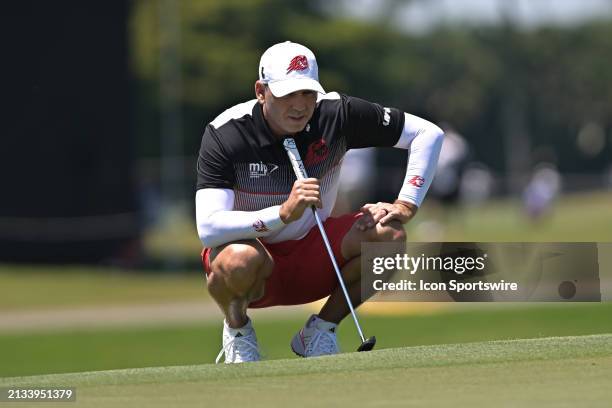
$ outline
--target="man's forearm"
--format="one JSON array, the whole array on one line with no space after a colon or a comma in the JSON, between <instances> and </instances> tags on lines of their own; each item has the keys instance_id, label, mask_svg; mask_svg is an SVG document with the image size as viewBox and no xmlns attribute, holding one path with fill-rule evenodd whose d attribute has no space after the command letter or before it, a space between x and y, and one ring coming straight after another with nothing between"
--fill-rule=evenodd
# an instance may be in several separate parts
<instances>
[{"instance_id":1,"label":"man's forearm","mask_svg":"<svg viewBox=\"0 0 612 408\"><path fill-rule=\"evenodd\" d=\"M440 152L442 145L444 135L441 129L435 125L425 120L406 113L406 122L404 131L396 147L408 149L409 156L405 178L400 192L398 195L398 200L412 204L419 208L434 177Z\"/></svg>"},{"instance_id":2,"label":"man's forearm","mask_svg":"<svg viewBox=\"0 0 612 408\"><path fill-rule=\"evenodd\" d=\"M280 206L269 207L258 211L233 211L233 191L222 189L203 189L196 192L196 213L198 234L200 239L205 247L213 248L229 242L245 239L253 239L266 236L283 228L285 225L280 218L279 213Z\"/></svg>"}]
</instances>

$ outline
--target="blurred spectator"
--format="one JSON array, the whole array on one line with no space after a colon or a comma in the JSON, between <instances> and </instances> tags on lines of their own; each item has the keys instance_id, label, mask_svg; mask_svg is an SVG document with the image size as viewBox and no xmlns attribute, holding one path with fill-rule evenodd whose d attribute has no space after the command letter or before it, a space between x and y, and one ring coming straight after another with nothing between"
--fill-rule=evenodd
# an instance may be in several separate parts
<instances>
[{"instance_id":1,"label":"blurred spectator","mask_svg":"<svg viewBox=\"0 0 612 408\"><path fill-rule=\"evenodd\" d=\"M376 148L364 148L362 149L355 149L348 151L344 158L340 175L341 182L339 186L339 191L336 204L334 208L334 214L342 214L356 210L365 203L370 201L371 192L373 188L374 181L374 177L376 170L375 162L376 158L375 154Z\"/></svg>"},{"instance_id":2,"label":"blurred spectator","mask_svg":"<svg viewBox=\"0 0 612 408\"><path fill-rule=\"evenodd\" d=\"M531 178L523 193L523 205L525 213L533 220L536 220L547 214L550 210L561 189L561 176L556 167L549 163L540 163L535 168Z\"/></svg>"},{"instance_id":3,"label":"blurred spectator","mask_svg":"<svg viewBox=\"0 0 612 408\"><path fill-rule=\"evenodd\" d=\"M453 204L458 201L462 174L465 168L469 155L469 146L467 142L457 131L447 124L443 124L442 127L445 133L445 137L443 143L439 159L435 177L431 185L430 194L445 204Z\"/></svg>"},{"instance_id":4,"label":"blurred spectator","mask_svg":"<svg viewBox=\"0 0 612 408\"><path fill-rule=\"evenodd\" d=\"M603 128L599 123L591 121L585 124L579 131L576 139L576 143L579 150L584 156L591 157L597 156L603 151L606 142L605 137L605 132Z\"/></svg>"},{"instance_id":5,"label":"blurred spectator","mask_svg":"<svg viewBox=\"0 0 612 408\"><path fill-rule=\"evenodd\" d=\"M472 162L465 166L461 180L460 187L460 198L462 203L469 205L474 205L479 204L489 199L493 191L494 182L494 178L491 172L487 166L478 162Z\"/></svg>"}]
</instances>

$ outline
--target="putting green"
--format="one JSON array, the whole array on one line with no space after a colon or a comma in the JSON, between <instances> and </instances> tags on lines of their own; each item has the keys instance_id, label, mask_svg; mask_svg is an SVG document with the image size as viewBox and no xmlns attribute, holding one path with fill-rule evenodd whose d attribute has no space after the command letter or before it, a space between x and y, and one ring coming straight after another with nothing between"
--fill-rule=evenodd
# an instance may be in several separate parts
<instances>
[{"instance_id":1,"label":"putting green","mask_svg":"<svg viewBox=\"0 0 612 408\"><path fill-rule=\"evenodd\" d=\"M336 356L308 359L275 360L233 366L207 365L119 370L0 379L0 386L73 386L77 388L77 404L68 403L63 406L96 407L136 406L159 407L200 406L204 407L229 406L269 407L274 406L438 406L442 405L465 406L555 406L609 406L612 392L609 386L612 369L612 334L600 335L470 343L389 349L363 353L347 353ZM26 406L22 403L2 406Z\"/></svg>"}]
</instances>

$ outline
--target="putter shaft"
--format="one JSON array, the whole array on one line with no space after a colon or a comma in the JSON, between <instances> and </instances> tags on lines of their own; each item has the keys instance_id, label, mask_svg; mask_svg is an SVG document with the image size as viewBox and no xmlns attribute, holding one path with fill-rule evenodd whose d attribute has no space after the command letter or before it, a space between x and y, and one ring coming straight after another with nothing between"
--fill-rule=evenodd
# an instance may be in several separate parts
<instances>
[{"instance_id":1,"label":"putter shaft","mask_svg":"<svg viewBox=\"0 0 612 408\"><path fill-rule=\"evenodd\" d=\"M349 295L334 255L329 241L322 222L314 206L311 206L316 222L322 237L330 259L331 260L336 274L352 316L363 346L366 341L365 337L359 323ZM299 154L294 138L286 138L283 143L288 155L297 179L303 179L308 177L304 166Z\"/></svg>"},{"instance_id":2,"label":"putter shaft","mask_svg":"<svg viewBox=\"0 0 612 408\"><path fill-rule=\"evenodd\" d=\"M349 295L345 285L338 265L336 261L329 241L319 216L314 206L311 207L313 212L315 219L323 239L325 245L335 270L338 279L350 310L353 319L357 328L359 335L361 339L362 343L366 341L359 323Z\"/></svg>"}]
</instances>

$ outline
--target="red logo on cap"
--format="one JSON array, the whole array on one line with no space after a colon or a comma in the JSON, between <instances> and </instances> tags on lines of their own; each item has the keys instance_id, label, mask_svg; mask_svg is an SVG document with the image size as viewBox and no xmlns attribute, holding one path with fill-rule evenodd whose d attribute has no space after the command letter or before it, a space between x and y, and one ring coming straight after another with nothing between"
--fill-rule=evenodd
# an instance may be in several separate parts
<instances>
[{"instance_id":1,"label":"red logo on cap","mask_svg":"<svg viewBox=\"0 0 612 408\"><path fill-rule=\"evenodd\" d=\"M307 69L309 67L308 62L306 56L302 55L298 55L293 58L290 63L287 69L287 74L288 74L293 71L299 71Z\"/></svg>"}]
</instances>

